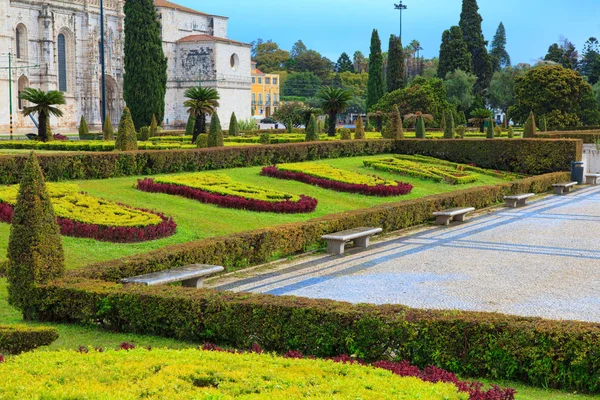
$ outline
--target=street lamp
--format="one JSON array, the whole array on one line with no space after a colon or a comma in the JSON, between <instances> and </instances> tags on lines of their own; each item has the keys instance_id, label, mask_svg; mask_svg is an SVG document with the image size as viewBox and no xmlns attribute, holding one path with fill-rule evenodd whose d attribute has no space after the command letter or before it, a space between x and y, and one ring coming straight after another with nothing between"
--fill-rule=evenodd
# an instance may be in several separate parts
<instances>
[{"instance_id":1,"label":"street lamp","mask_svg":"<svg viewBox=\"0 0 600 400\"><path fill-rule=\"evenodd\" d=\"M400 32L399 36L401 40L402 34L402 12L407 9L407 6L403 4L403 0L399 0L401 1L398 4L394 4L394 8L400 12Z\"/></svg>"},{"instance_id":2,"label":"street lamp","mask_svg":"<svg viewBox=\"0 0 600 400\"><path fill-rule=\"evenodd\" d=\"M100 46L101 76L102 96L101 124L103 130L106 117L106 87L105 54L105 44L104 21L104 13L103 0L100 0L100 32L101 37Z\"/></svg>"}]
</instances>

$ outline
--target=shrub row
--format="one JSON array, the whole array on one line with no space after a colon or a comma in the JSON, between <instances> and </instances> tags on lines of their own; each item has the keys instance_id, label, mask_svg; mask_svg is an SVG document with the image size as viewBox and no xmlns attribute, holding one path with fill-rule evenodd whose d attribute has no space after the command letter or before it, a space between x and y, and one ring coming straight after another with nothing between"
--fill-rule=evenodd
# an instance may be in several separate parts
<instances>
[{"instance_id":1,"label":"shrub row","mask_svg":"<svg viewBox=\"0 0 600 400\"><path fill-rule=\"evenodd\" d=\"M156 182L152 179L138 180L137 189L142 191L156 193L163 193L180 196L196 200L203 203L214 204L221 207L248 210L262 212L269 212L293 214L298 213L309 213L314 211L318 203L316 199L306 196L300 196L299 201L284 201L274 202L229 195L222 195L186 186Z\"/></svg>"},{"instance_id":2,"label":"shrub row","mask_svg":"<svg viewBox=\"0 0 600 400\"><path fill-rule=\"evenodd\" d=\"M56 328L40 327L32 327L17 325L0 325L0 353L13 354L15 355L24 352L30 351L41 346L45 346L50 344L58 338L58 332Z\"/></svg>"},{"instance_id":3,"label":"shrub row","mask_svg":"<svg viewBox=\"0 0 600 400\"><path fill-rule=\"evenodd\" d=\"M374 185L347 183L334 180L316 177L305 173L281 170L274 166L262 168L261 175L280 179L293 180L320 187L337 191L344 192L357 193L367 195L384 197L404 195L408 194L414 189L412 185L405 183L397 182L397 185L392 185L380 184Z\"/></svg>"},{"instance_id":4,"label":"shrub row","mask_svg":"<svg viewBox=\"0 0 600 400\"><path fill-rule=\"evenodd\" d=\"M546 139L576 139L583 140L585 144L593 144L600 140L600 129L595 131L574 131L552 132L548 132L538 133L535 137Z\"/></svg>"},{"instance_id":5,"label":"shrub row","mask_svg":"<svg viewBox=\"0 0 600 400\"><path fill-rule=\"evenodd\" d=\"M570 162L581 160L583 148L581 140L550 140L528 139L511 140L507 139L481 140L474 139L458 140L423 140L410 139L395 141L395 152L401 154L419 154L459 163L468 164L473 164L478 167L497 170L516 172L531 175L536 175L558 171L570 171Z\"/></svg>"},{"instance_id":6,"label":"shrub row","mask_svg":"<svg viewBox=\"0 0 600 400\"><path fill-rule=\"evenodd\" d=\"M510 182L494 186L478 187L416 199L386 204L370 208L330 215L304 222L283 225L222 237L205 239L172 246L146 253L90 266L70 273L81 276L117 282L124 278L196 263L218 265L224 265L228 273L247 266L259 264L270 261L274 258L292 255L323 246L322 235L363 226L373 226L382 227L386 233L422 224L430 219L434 211L454 207L468 206L483 208L502 202L505 195L519 193L541 193L550 190L552 184L568 179L569 173L554 173Z\"/></svg>"},{"instance_id":7,"label":"shrub row","mask_svg":"<svg viewBox=\"0 0 600 400\"><path fill-rule=\"evenodd\" d=\"M169 286L151 287L118 284L81 278L64 278L49 285L33 290L30 297L32 315L42 320L87 322L102 325L113 330L166 336L184 340L217 342L237 348L248 348L255 342L268 351L284 352L292 350L319 357L326 357L338 354L351 354L366 361L387 360L407 360L421 368L434 365L460 375L516 380L539 386L600 393L600 324L554 321L489 313L421 310L397 305L356 305L326 300L315 300L302 298L200 290Z\"/></svg>"}]
</instances>

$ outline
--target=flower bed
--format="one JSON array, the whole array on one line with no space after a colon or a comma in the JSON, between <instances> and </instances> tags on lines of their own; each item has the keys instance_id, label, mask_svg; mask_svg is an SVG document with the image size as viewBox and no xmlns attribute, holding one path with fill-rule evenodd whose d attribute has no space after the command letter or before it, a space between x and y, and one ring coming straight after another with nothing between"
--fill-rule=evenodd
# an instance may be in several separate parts
<instances>
[{"instance_id":1,"label":"flower bed","mask_svg":"<svg viewBox=\"0 0 600 400\"><path fill-rule=\"evenodd\" d=\"M452 184L464 184L476 182L478 178L476 174L464 171L461 166L455 167L429 164L389 157L373 160L363 160L365 166L378 170L400 174L400 175L435 181L436 182L444 182Z\"/></svg>"},{"instance_id":2,"label":"flower bed","mask_svg":"<svg viewBox=\"0 0 600 400\"><path fill-rule=\"evenodd\" d=\"M413 186L409 184L393 181L385 180L375 176L364 175L353 172L335 168L325 164L305 163L299 163L295 164L283 164L263 168L261 172L262 175L281 179L294 180L332 190L376 196L392 196L405 195L411 192Z\"/></svg>"},{"instance_id":3,"label":"flower bed","mask_svg":"<svg viewBox=\"0 0 600 400\"><path fill-rule=\"evenodd\" d=\"M134 209L123 205L97 198L78 192L78 186L73 184L65 184L47 183L47 189L51 198L61 233L66 236L96 239L94 240L124 243L129 243L153 240L173 235L176 229L176 222L162 214L140 209ZM0 189L0 221L11 223L18 194L18 185L14 186L7 186Z\"/></svg>"},{"instance_id":4,"label":"flower bed","mask_svg":"<svg viewBox=\"0 0 600 400\"><path fill-rule=\"evenodd\" d=\"M228 176L221 174L198 173L196 174L188 174L171 177L160 177L153 179L146 179L138 180L137 188L142 191L168 194L181 196L199 201L203 203L214 204L221 207L240 209L262 212L291 213L308 213L314 211L318 203L316 199L304 195L299 196L232 181Z\"/></svg>"}]
</instances>

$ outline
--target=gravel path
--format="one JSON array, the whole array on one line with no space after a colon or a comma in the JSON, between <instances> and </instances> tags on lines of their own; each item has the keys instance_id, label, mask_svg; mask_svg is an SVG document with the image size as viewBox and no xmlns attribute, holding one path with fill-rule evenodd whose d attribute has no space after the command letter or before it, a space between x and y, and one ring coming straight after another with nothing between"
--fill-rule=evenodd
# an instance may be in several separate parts
<instances>
[{"instance_id":1,"label":"gravel path","mask_svg":"<svg viewBox=\"0 0 600 400\"><path fill-rule=\"evenodd\" d=\"M352 252L342 257L325 255L300 259L281 265L274 270L247 272L237 278L213 281L210 285L216 289L334 299L355 303L398 304L422 308L488 311L527 316L600 322L600 192L600 188L587 187L566 196L552 196L520 209L506 209L469 220L465 223L448 227L434 227L409 236L377 242L368 251Z\"/></svg>"}]
</instances>

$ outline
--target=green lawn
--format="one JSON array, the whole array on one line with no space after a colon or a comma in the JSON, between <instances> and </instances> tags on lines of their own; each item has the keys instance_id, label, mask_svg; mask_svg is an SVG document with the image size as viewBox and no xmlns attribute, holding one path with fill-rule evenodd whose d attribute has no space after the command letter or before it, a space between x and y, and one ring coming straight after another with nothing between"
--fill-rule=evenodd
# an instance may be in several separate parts
<instances>
[{"instance_id":1,"label":"green lawn","mask_svg":"<svg viewBox=\"0 0 600 400\"><path fill-rule=\"evenodd\" d=\"M236 180L253 185L264 186L299 195L304 194L318 199L319 204L315 212L308 214L287 214L263 213L223 208L176 196L141 192L133 188L139 177L130 177L106 180L80 181L76 182L82 190L92 195L119 202L136 207L156 210L174 218L178 225L177 232L174 236L156 241L134 244L117 244L67 237L63 238L68 269L78 268L92 263L120 258L126 256L145 252L174 244L183 243L199 239L224 235L292 222L304 221L329 214L369 207L384 203L410 199L482 185L498 184L502 180L482 174L476 183L465 185L452 185L413 178L405 178L395 174L367 169L362 166L362 160L370 157L356 157L331 160L323 160L319 162L350 170L408 182L414 185L412 193L406 196L381 198L377 197L337 192L301 183L260 176L261 167L231 169L222 171ZM6 254L10 225L0 222L0 255Z\"/></svg>"}]
</instances>

